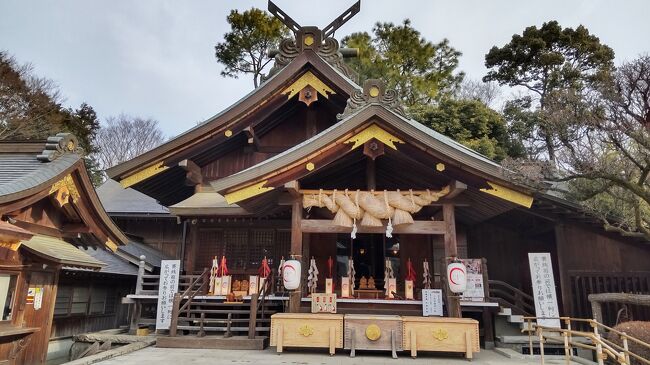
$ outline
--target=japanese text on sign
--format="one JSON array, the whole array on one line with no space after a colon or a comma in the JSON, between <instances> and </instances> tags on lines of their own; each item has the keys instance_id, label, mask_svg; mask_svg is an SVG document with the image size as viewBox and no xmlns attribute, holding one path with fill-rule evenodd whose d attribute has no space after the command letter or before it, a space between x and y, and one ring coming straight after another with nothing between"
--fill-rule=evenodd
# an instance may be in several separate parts
<instances>
[{"instance_id":1,"label":"japanese text on sign","mask_svg":"<svg viewBox=\"0 0 650 365\"><path fill-rule=\"evenodd\" d=\"M180 260L161 260L161 267L157 308L156 329L169 329L171 319L174 296L178 289L180 269Z\"/></svg>"},{"instance_id":2,"label":"japanese text on sign","mask_svg":"<svg viewBox=\"0 0 650 365\"><path fill-rule=\"evenodd\" d=\"M422 289L422 298L423 312L423 316L443 316L443 306L442 289Z\"/></svg>"},{"instance_id":3,"label":"japanese text on sign","mask_svg":"<svg viewBox=\"0 0 650 365\"><path fill-rule=\"evenodd\" d=\"M552 265L550 253L529 253L529 261L533 291L533 295L535 304L536 316L541 318L537 320L538 325L543 326L560 328L559 313Z\"/></svg>"}]
</instances>

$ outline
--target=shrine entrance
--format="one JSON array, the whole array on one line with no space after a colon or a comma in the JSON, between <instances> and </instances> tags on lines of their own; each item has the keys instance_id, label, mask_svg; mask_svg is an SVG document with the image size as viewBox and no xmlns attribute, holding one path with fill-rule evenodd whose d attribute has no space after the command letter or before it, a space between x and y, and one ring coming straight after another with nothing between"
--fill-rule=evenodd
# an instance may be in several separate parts
<instances>
[{"instance_id":1,"label":"shrine entrance","mask_svg":"<svg viewBox=\"0 0 650 365\"><path fill-rule=\"evenodd\" d=\"M360 282L362 278L368 279L373 278L376 285L379 289L383 287L384 272L386 259L391 260L392 266L397 278L400 272L400 248L399 237L396 236L389 238L382 234L360 234L354 239L348 234L338 234L336 243L337 249L337 269L336 271L339 278L347 275L349 269L348 265L350 256L353 260L356 275L355 280L355 288L364 289Z\"/></svg>"}]
</instances>

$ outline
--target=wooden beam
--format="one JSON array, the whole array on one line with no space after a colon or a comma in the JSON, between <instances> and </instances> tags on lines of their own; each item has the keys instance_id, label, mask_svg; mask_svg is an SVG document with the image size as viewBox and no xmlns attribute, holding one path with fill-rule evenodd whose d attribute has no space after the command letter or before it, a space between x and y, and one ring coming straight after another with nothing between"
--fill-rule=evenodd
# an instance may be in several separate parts
<instances>
[{"instance_id":1,"label":"wooden beam","mask_svg":"<svg viewBox=\"0 0 650 365\"><path fill-rule=\"evenodd\" d=\"M367 157L366 162L366 178L367 188L368 190L372 190L376 189L376 167L375 160Z\"/></svg>"},{"instance_id":2,"label":"wooden beam","mask_svg":"<svg viewBox=\"0 0 650 365\"><path fill-rule=\"evenodd\" d=\"M437 234L441 235L445 234L446 230L445 222L441 221L415 221L414 223L394 226L393 233L396 234ZM304 233L351 233L351 228L336 225L330 220L306 219L301 221L301 231ZM368 227L358 225L358 233L385 233L386 227Z\"/></svg>"},{"instance_id":3,"label":"wooden beam","mask_svg":"<svg viewBox=\"0 0 650 365\"><path fill-rule=\"evenodd\" d=\"M287 190L294 200L297 199L302 199L302 196L299 190L299 185L298 181L294 180L287 182L284 186L286 190ZM292 205L296 202L295 201L291 203L293 204Z\"/></svg>"},{"instance_id":4,"label":"wooden beam","mask_svg":"<svg viewBox=\"0 0 650 365\"><path fill-rule=\"evenodd\" d=\"M203 180L202 171L201 173L201 168L192 161L193 160L185 159L178 163L179 167L186 171L186 179L185 184L189 186L193 186L202 184Z\"/></svg>"},{"instance_id":5,"label":"wooden beam","mask_svg":"<svg viewBox=\"0 0 650 365\"><path fill-rule=\"evenodd\" d=\"M451 199L457 196L467 190L467 186L466 184L456 180L454 180L449 183L450 191L444 198L447 199Z\"/></svg>"},{"instance_id":6,"label":"wooden beam","mask_svg":"<svg viewBox=\"0 0 650 365\"><path fill-rule=\"evenodd\" d=\"M443 204L443 218L445 225L444 239L445 257L458 257L457 244L456 230L455 221L455 209L454 205L450 204Z\"/></svg>"},{"instance_id":7,"label":"wooden beam","mask_svg":"<svg viewBox=\"0 0 650 365\"><path fill-rule=\"evenodd\" d=\"M72 223L68 224L64 224L60 230L64 233L91 233L90 229L86 224L82 223Z\"/></svg>"},{"instance_id":8,"label":"wooden beam","mask_svg":"<svg viewBox=\"0 0 650 365\"><path fill-rule=\"evenodd\" d=\"M256 152L257 151L258 151L260 146L260 142L252 126L248 126L243 129L243 131L247 136L247 142L248 144L253 146Z\"/></svg>"}]
</instances>

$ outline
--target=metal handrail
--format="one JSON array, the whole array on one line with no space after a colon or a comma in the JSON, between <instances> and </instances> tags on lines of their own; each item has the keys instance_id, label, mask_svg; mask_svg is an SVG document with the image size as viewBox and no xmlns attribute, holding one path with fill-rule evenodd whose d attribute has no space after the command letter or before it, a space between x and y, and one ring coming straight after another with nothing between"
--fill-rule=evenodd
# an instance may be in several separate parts
<instances>
[{"instance_id":1,"label":"metal handrail","mask_svg":"<svg viewBox=\"0 0 650 365\"><path fill-rule=\"evenodd\" d=\"M606 358L611 356L619 365L630 365L630 358L636 359L644 363L650 365L650 361L629 350L629 340L650 350L650 344L639 339L617 330L591 319L586 319L566 317L537 317L527 316L523 318L527 323L528 330L534 328L539 341L541 360L542 365L544 364L544 343L548 342L563 343L558 341L557 337L545 336L543 332L561 333L564 342L566 363L569 364L571 360L573 347L585 348L596 352L596 358L599 365L603 365ZM558 319L565 324L567 328L560 328L544 326L539 325L533 322L541 319ZM621 337L622 341L622 346L610 340L601 336L599 328L609 331ZM588 323L594 332L576 331L571 328L571 322ZM586 338L591 341L592 345L579 343L572 340L574 336ZM531 333L529 330L529 354L533 355Z\"/></svg>"}]
</instances>

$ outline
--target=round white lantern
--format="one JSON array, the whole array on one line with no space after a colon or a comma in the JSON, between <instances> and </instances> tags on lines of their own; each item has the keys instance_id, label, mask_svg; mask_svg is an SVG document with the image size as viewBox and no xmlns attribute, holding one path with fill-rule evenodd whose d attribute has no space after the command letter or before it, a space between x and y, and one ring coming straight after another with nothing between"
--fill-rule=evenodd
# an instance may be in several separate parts
<instances>
[{"instance_id":1,"label":"round white lantern","mask_svg":"<svg viewBox=\"0 0 650 365\"><path fill-rule=\"evenodd\" d=\"M461 293L465 291L467 286L466 268L465 265L459 262L453 262L448 265L447 270L447 279L451 292L456 293Z\"/></svg>"},{"instance_id":2,"label":"round white lantern","mask_svg":"<svg viewBox=\"0 0 650 365\"><path fill-rule=\"evenodd\" d=\"M297 260L288 260L284 262L283 271L283 284L286 290L293 290L297 289L300 285L301 273L301 262Z\"/></svg>"}]
</instances>

